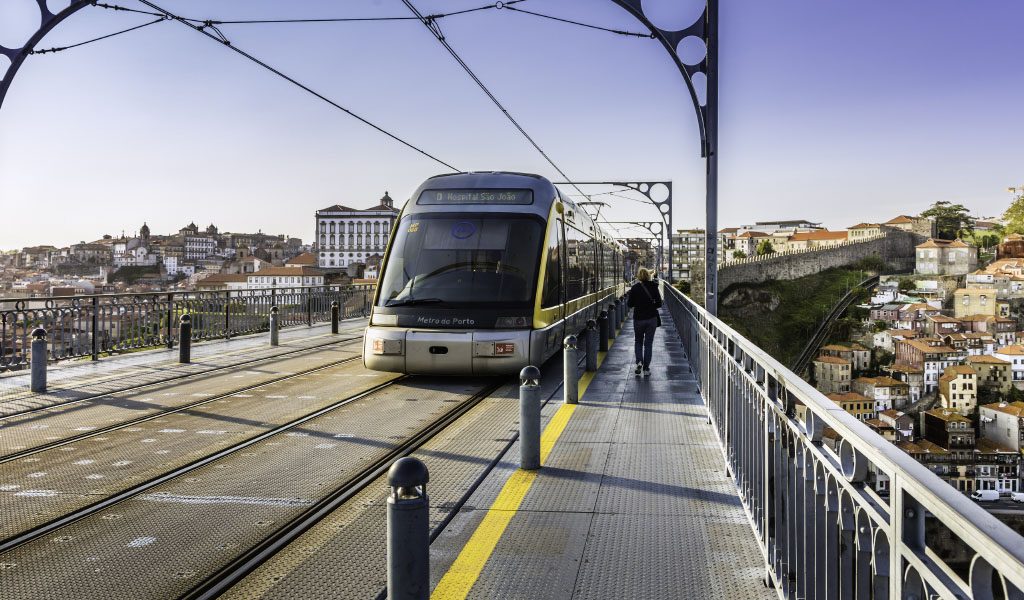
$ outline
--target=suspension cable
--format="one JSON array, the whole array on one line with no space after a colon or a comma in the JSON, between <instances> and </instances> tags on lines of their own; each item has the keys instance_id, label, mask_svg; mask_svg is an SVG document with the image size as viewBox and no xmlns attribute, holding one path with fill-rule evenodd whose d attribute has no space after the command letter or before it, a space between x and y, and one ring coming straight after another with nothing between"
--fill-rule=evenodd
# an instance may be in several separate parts
<instances>
[{"instance_id":1,"label":"suspension cable","mask_svg":"<svg viewBox=\"0 0 1024 600\"><path fill-rule=\"evenodd\" d=\"M448 42L436 21L424 15L412 4L411 0L402 0L412 13L416 15L424 25L442 45L453 58L523 136L560 175L567 181L572 181L544 151L535 140L531 137L473 71ZM578 192L583 193L577 185L573 184Z\"/></svg>"},{"instance_id":2,"label":"suspension cable","mask_svg":"<svg viewBox=\"0 0 1024 600\"><path fill-rule=\"evenodd\" d=\"M137 0L143 4L157 11L166 18L172 19L214 40L281 78L289 82L379 132L424 156L456 172L461 172L459 169L394 134L380 126L357 114L293 78L235 46L217 30L219 36L209 32L206 28L215 27L214 23L208 21L200 25L196 25L154 4L148 0Z\"/></svg>"}]
</instances>

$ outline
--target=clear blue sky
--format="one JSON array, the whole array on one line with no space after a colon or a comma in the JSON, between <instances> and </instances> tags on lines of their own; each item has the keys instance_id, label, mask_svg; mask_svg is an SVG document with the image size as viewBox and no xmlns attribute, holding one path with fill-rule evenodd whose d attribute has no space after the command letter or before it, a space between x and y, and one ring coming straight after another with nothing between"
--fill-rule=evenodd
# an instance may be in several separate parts
<instances>
[{"instance_id":1,"label":"clear blue sky","mask_svg":"<svg viewBox=\"0 0 1024 600\"><path fill-rule=\"evenodd\" d=\"M807 218L838 228L920 211L936 200L961 201L979 215L999 215L1010 199L1005 187L1024 182L1024 2L943 0L722 0L720 226L783 218ZM266 230L311 239L314 209L336 203L369 207L387 190L400 202L425 178L443 169L177 23L166 23L65 52L30 57L17 76L0 114L0 249L43 243L64 244L137 229L146 220L155 233L169 233L192 221L234 231ZM670 179L676 181L676 226L697 226L703 222L703 171L692 108L676 69L656 42L582 29L494 9L440 21L449 40L566 173L576 179ZM224 25L222 30L238 45L350 108L464 170L507 169L557 176L477 89L422 25L413 21L314 25ZM245 0L159 0L164 7L190 16L219 19L241 18L408 15L400 0L295 1ZM47 47L75 42L143 22L147 17L88 7L66 21L40 45ZM528 0L524 8L635 31L640 25L609 0ZM17 47L35 21L35 0L0 0L0 44ZM695 1L651 0L645 2L661 26L681 25L700 12ZM424 13L479 6L487 0L415 0ZM619 200L605 213L614 219L654 218L638 203Z\"/></svg>"}]
</instances>

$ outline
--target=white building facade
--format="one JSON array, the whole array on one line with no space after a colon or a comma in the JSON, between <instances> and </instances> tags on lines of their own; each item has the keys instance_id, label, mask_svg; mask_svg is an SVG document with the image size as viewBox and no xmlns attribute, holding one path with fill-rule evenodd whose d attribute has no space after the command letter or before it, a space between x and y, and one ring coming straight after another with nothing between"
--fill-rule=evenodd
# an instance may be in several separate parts
<instances>
[{"instance_id":1,"label":"white building facade","mask_svg":"<svg viewBox=\"0 0 1024 600\"><path fill-rule=\"evenodd\" d=\"M355 209L340 204L316 211L315 250L318 268L328 270L342 270L355 263L366 264L368 259L374 255L382 258L399 212L395 207L392 199L386 192L378 205L365 209Z\"/></svg>"}]
</instances>

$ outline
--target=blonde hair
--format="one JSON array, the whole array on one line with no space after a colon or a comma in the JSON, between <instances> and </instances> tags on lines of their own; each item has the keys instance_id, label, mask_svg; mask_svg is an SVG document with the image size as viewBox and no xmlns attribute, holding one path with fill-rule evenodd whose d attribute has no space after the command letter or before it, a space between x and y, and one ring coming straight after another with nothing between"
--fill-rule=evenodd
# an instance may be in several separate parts
<instances>
[{"instance_id":1,"label":"blonde hair","mask_svg":"<svg viewBox=\"0 0 1024 600\"><path fill-rule=\"evenodd\" d=\"M637 279L642 282L650 281L651 277L650 271L644 267L640 267L637 272Z\"/></svg>"}]
</instances>

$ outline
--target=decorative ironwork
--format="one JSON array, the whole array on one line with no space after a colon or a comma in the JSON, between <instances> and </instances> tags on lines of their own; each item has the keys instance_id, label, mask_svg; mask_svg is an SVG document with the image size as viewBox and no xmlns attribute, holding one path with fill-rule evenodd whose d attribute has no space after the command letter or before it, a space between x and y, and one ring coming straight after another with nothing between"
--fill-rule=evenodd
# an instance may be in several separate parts
<instances>
[{"instance_id":1,"label":"decorative ironwork","mask_svg":"<svg viewBox=\"0 0 1024 600\"><path fill-rule=\"evenodd\" d=\"M162 346L172 347L178 340L177 322L184 313L192 316L192 340L209 340L267 331L271 306L278 306L280 327L330 322L332 301L340 302L342 319L368 315L373 291L373 285L353 285L202 292L163 292L140 294L103 295L7 300L0 299L0 307L14 306L0 309L0 372L27 367L30 363L31 332L39 326L47 331L48 359L54 361L84 357L98 360L101 354L113 354L135 349Z\"/></svg>"},{"instance_id":2,"label":"decorative ironwork","mask_svg":"<svg viewBox=\"0 0 1024 600\"><path fill-rule=\"evenodd\" d=\"M766 560L767 582L786 599L871 598L875 599L920 598L1024 598L1024 547L1020 535L945 481L837 405L769 355L671 286L663 286L666 302L695 375L722 450L725 463Z\"/></svg>"}]
</instances>

